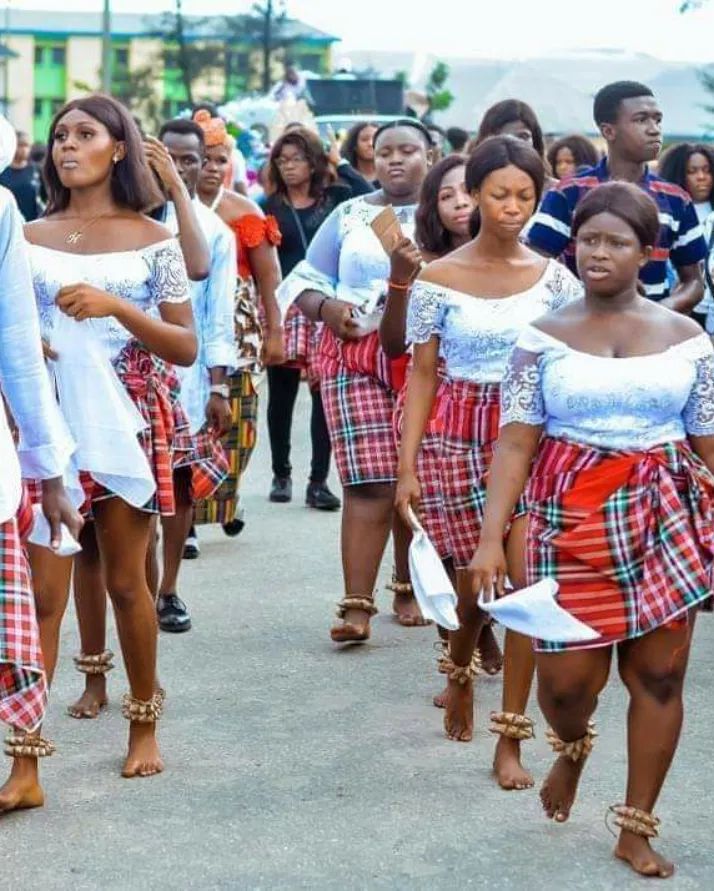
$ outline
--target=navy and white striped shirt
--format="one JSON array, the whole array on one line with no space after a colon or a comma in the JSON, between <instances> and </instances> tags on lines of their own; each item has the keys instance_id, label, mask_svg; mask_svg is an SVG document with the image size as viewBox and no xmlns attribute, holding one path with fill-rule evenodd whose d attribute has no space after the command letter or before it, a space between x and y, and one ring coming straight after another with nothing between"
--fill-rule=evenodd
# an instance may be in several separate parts
<instances>
[{"instance_id":1,"label":"navy and white striped shirt","mask_svg":"<svg viewBox=\"0 0 714 891\"><path fill-rule=\"evenodd\" d=\"M654 199L659 209L660 231L658 241L650 260L640 273L640 279L650 300L660 300L669 295L667 271L668 260L677 268L695 265L706 258L707 246L691 199L683 189L662 179L647 169L638 185ZM571 271L577 274L574 241L571 235L571 224L574 211L583 196L600 184L611 180L606 158L597 165L574 177L563 180L546 194L528 229L527 236L528 244L541 252L557 257L561 255Z\"/></svg>"}]
</instances>

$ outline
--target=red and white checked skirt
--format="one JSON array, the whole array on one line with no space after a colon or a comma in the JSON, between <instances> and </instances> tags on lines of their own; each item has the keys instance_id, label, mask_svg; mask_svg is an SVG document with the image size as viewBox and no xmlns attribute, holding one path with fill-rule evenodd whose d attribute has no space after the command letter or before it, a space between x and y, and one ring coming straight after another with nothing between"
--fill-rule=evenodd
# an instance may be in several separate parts
<instances>
[{"instance_id":1,"label":"red and white checked skirt","mask_svg":"<svg viewBox=\"0 0 714 891\"><path fill-rule=\"evenodd\" d=\"M156 492L142 510L163 515L174 515L175 503L173 476L174 465L178 459L177 444L181 440L187 449L191 444L190 437L187 441L189 422L179 402L180 385L174 367L152 355L135 341L130 341L115 360L114 366L118 376L148 426L138 436L156 481ZM84 516L90 516L92 502L114 497L113 493L96 482L88 472L80 471L80 480L86 500L80 509ZM41 484L35 480L25 480L33 503L41 503Z\"/></svg>"},{"instance_id":2,"label":"red and white checked skirt","mask_svg":"<svg viewBox=\"0 0 714 891\"><path fill-rule=\"evenodd\" d=\"M419 518L426 533L442 560L446 560L451 556L441 477L441 466L443 455L443 413L446 385L442 364L439 368L440 383L435 399L433 408L424 433L417 458L416 471L421 490ZM400 390L397 398L394 416L394 429L398 449L401 440L407 387L411 366L411 362L407 370L405 386Z\"/></svg>"},{"instance_id":3,"label":"red and white checked skirt","mask_svg":"<svg viewBox=\"0 0 714 891\"><path fill-rule=\"evenodd\" d=\"M393 419L397 393L401 389L408 357L394 361L386 356L379 344L378 333L374 331L357 341L341 341L325 326L321 333L315 360L335 463L343 486L396 482L397 452L393 427Z\"/></svg>"},{"instance_id":4,"label":"red and white checked skirt","mask_svg":"<svg viewBox=\"0 0 714 891\"><path fill-rule=\"evenodd\" d=\"M528 508L527 573L529 583L552 577L559 583L558 604L602 635L594 642L567 644L537 641L536 648L546 652L597 647L637 638L662 626L686 622L688 612L711 596L714 561L714 477L685 442L671 443L642 452L612 451L547 437L541 443L527 489Z\"/></svg>"},{"instance_id":5,"label":"red and white checked skirt","mask_svg":"<svg viewBox=\"0 0 714 891\"><path fill-rule=\"evenodd\" d=\"M30 533L32 526L32 506L27 493L23 491L23 500L16 516L0 525L0 722L21 730L33 730L42 722L47 702L47 686L42 657L29 568L22 542Z\"/></svg>"},{"instance_id":6,"label":"red and white checked skirt","mask_svg":"<svg viewBox=\"0 0 714 891\"><path fill-rule=\"evenodd\" d=\"M493 448L498 437L500 414L500 384L482 384L454 379L449 381L444 397L443 419L444 425L442 449L441 478L450 552L456 569L467 568L477 548L484 515L488 477L493 455ZM525 503L522 498L515 509L513 519L525 514Z\"/></svg>"}]
</instances>

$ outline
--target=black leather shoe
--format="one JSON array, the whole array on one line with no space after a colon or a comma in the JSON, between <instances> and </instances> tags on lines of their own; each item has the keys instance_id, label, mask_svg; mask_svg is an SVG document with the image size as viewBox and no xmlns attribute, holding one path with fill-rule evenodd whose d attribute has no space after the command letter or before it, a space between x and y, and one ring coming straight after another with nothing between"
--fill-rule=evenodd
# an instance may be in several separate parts
<instances>
[{"instance_id":1,"label":"black leather shoe","mask_svg":"<svg viewBox=\"0 0 714 891\"><path fill-rule=\"evenodd\" d=\"M172 633L180 633L185 632L191 629L191 617L183 601L174 593L166 595L159 595L156 604L159 626L164 631Z\"/></svg>"},{"instance_id":2,"label":"black leather shoe","mask_svg":"<svg viewBox=\"0 0 714 891\"><path fill-rule=\"evenodd\" d=\"M224 534L229 537L236 537L242 532L245 526L245 521L239 518L235 518L227 523L223 524L222 527Z\"/></svg>"},{"instance_id":3,"label":"black leather shoe","mask_svg":"<svg viewBox=\"0 0 714 891\"><path fill-rule=\"evenodd\" d=\"M188 560L197 559L200 554L200 548L195 528L192 526L187 537L184 547L183 554L183 559Z\"/></svg>"},{"instance_id":4,"label":"black leather shoe","mask_svg":"<svg viewBox=\"0 0 714 891\"><path fill-rule=\"evenodd\" d=\"M326 483L309 483L306 492L306 505L319 510L330 511L335 511L341 509L341 501L329 489Z\"/></svg>"},{"instance_id":5,"label":"black leather shoe","mask_svg":"<svg viewBox=\"0 0 714 891\"><path fill-rule=\"evenodd\" d=\"M274 476L269 496L269 501L276 503L289 503L292 499L292 481L290 477L281 478Z\"/></svg>"}]
</instances>

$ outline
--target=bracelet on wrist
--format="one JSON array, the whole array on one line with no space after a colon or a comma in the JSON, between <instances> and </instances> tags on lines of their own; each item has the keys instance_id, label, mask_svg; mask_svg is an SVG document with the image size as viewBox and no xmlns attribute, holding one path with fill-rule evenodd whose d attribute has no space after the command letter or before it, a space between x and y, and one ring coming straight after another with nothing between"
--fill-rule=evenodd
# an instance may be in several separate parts
<instances>
[{"instance_id":1,"label":"bracelet on wrist","mask_svg":"<svg viewBox=\"0 0 714 891\"><path fill-rule=\"evenodd\" d=\"M228 384L225 383L221 384L215 384L211 385L210 390L210 394L214 395L227 400L230 396L230 388Z\"/></svg>"},{"instance_id":2,"label":"bracelet on wrist","mask_svg":"<svg viewBox=\"0 0 714 891\"><path fill-rule=\"evenodd\" d=\"M408 282L404 283L400 282L396 282L390 279L388 282L388 286L390 290L406 292L410 289L412 283Z\"/></svg>"}]
</instances>

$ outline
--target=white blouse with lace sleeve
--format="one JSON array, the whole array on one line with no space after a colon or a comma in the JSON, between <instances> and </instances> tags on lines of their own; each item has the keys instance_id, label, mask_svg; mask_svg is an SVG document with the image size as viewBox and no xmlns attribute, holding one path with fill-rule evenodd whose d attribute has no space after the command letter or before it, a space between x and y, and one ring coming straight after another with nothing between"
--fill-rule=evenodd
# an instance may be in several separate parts
<instances>
[{"instance_id":1,"label":"white blouse with lace sleeve","mask_svg":"<svg viewBox=\"0 0 714 891\"><path fill-rule=\"evenodd\" d=\"M518 423L545 425L546 434L598 447L622 450L640 450L685 439L689 435L714 435L714 349L708 336L703 334L692 337L659 353L636 357L620 358L601 357L581 352L530 325L522 334L511 357L501 390L502 409L501 424Z\"/></svg>"},{"instance_id":2,"label":"white blouse with lace sleeve","mask_svg":"<svg viewBox=\"0 0 714 891\"><path fill-rule=\"evenodd\" d=\"M276 293L283 317L292 303L306 290L316 290L331 298L336 298L354 305L358 312L369 314L383 306L390 266L390 259L371 227L371 222L385 207L367 201L367 196L359 196L337 206L323 222L310 243L304 260L297 264L279 287ZM416 205L404 205L393 208L404 234L410 238L414 238L414 224Z\"/></svg>"},{"instance_id":3,"label":"white blouse with lace sleeve","mask_svg":"<svg viewBox=\"0 0 714 891\"><path fill-rule=\"evenodd\" d=\"M406 335L409 342L424 343L433 335L440 339L440 352L444 356L448 378L480 383L501 383L510 354L524 326L546 313L557 309L582 297L582 285L567 269L554 260L550 260L539 280L525 291L503 298L477 297L425 281L417 281L412 288L407 317Z\"/></svg>"},{"instance_id":4,"label":"white blouse with lace sleeve","mask_svg":"<svg viewBox=\"0 0 714 891\"><path fill-rule=\"evenodd\" d=\"M58 311L55 301L58 292L63 286L85 282L128 301L146 313L152 313L163 303L182 303L190 300L190 287L180 246L175 239L164 239L141 249L93 254L78 254L57 250L30 243L29 249L35 297L40 317L43 338L51 343ZM112 359L116 357L132 336L130 332L113 317L91 319L91 326Z\"/></svg>"}]
</instances>

